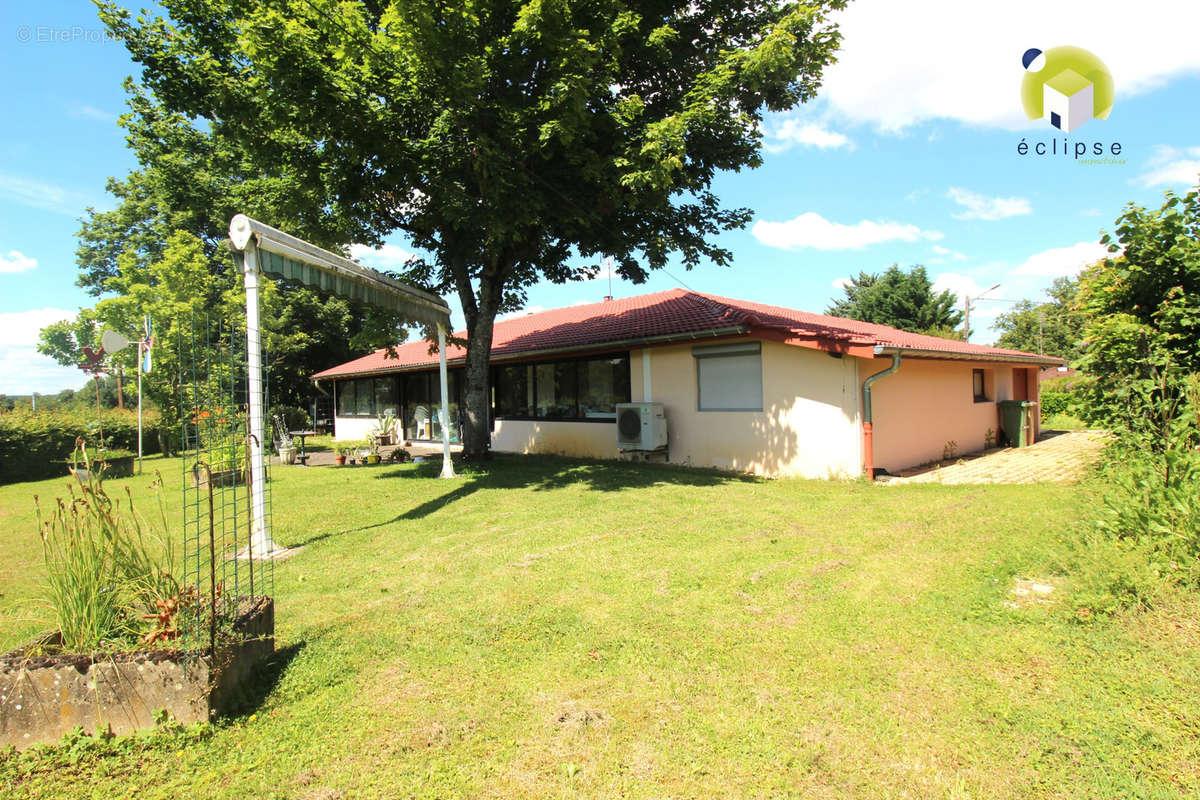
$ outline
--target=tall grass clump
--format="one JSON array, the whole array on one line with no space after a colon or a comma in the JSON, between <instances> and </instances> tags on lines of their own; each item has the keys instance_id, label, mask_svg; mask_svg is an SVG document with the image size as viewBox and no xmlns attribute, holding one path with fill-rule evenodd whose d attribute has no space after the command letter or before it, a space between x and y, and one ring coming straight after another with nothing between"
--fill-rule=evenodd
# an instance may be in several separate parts
<instances>
[{"instance_id":1,"label":"tall grass clump","mask_svg":"<svg viewBox=\"0 0 1200 800\"><path fill-rule=\"evenodd\" d=\"M47 520L38 501L38 517L47 577L47 597L66 652L86 652L132 645L165 606L174 603L181 590L173 574L173 551L166 533L165 512L160 501L161 535L154 533L134 507L127 487L125 505L107 494L101 474L80 445L74 470L80 479L80 487L69 486L69 498L57 498Z\"/></svg>"},{"instance_id":2,"label":"tall grass clump","mask_svg":"<svg viewBox=\"0 0 1200 800\"><path fill-rule=\"evenodd\" d=\"M1102 473L1096 514L1085 536L1088 557L1080 565L1082 584L1077 595L1087 610L1102 612L1132 605L1146 605L1163 585L1180 585L1200 590L1200 375L1184 375L1167 368L1155 370L1151 378L1129 381L1114 400L1123 410Z\"/></svg>"}]
</instances>

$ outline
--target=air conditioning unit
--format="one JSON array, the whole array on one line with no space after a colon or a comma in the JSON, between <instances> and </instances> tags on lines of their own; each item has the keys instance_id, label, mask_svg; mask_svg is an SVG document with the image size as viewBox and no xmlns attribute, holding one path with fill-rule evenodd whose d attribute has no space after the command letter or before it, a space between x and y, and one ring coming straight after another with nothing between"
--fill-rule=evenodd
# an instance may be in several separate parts
<instances>
[{"instance_id":1,"label":"air conditioning unit","mask_svg":"<svg viewBox=\"0 0 1200 800\"><path fill-rule=\"evenodd\" d=\"M616 404L617 438L618 450L652 451L666 448L668 443L667 426L663 403L647 402Z\"/></svg>"}]
</instances>

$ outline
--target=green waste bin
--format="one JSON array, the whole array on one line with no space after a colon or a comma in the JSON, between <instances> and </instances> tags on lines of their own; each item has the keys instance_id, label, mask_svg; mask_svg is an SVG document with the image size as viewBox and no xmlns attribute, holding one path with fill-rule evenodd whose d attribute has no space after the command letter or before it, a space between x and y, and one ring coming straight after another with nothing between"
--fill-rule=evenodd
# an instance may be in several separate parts
<instances>
[{"instance_id":1,"label":"green waste bin","mask_svg":"<svg viewBox=\"0 0 1200 800\"><path fill-rule=\"evenodd\" d=\"M1001 426L1010 445L1017 447L1026 447L1030 438L1030 432L1032 424L1032 414L1030 410L1035 404L1029 401L1006 400L999 402Z\"/></svg>"}]
</instances>

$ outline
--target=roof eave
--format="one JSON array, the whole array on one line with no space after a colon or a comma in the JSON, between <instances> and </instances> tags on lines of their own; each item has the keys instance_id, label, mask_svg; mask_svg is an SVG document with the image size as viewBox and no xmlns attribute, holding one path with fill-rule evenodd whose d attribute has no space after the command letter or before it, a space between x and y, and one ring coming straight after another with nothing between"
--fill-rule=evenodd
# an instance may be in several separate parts
<instances>
[{"instance_id":1,"label":"roof eave","mask_svg":"<svg viewBox=\"0 0 1200 800\"><path fill-rule=\"evenodd\" d=\"M501 363L559 355L609 351L634 347L747 334L747 326L732 326L724 328L633 338L560 347L521 351L509 354L493 355L488 363ZM361 377L398 372L416 371L433 368L436 364L424 364L382 367L377 369L329 374L320 373L311 377L311 381ZM465 357L447 358L447 365L458 365L465 362Z\"/></svg>"}]
</instances>

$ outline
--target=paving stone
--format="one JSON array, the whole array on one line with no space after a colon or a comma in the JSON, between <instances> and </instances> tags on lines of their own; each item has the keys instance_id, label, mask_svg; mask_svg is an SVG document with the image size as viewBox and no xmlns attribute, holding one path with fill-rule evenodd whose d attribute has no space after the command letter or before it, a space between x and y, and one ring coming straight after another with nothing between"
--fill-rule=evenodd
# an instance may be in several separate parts
<instances>
[{"instance_id":1,"label":"paving stone","mask_svg":"<svg viewBox=\"0 0 1200 800\"><path fill-rule=\"evenodd\" d=\"M1025 448L1005 448L965 457L956 462L904 471L901 476L888 481L889 485L909 483L976 484L1074 483L1082 479L1099 457L1111 436L1103 431L1085 430L1066 432L1046 432L1038 442Z\"/></svg>"}]
</instances>

